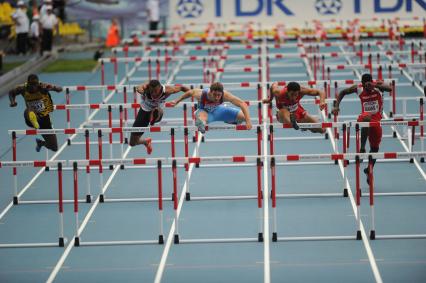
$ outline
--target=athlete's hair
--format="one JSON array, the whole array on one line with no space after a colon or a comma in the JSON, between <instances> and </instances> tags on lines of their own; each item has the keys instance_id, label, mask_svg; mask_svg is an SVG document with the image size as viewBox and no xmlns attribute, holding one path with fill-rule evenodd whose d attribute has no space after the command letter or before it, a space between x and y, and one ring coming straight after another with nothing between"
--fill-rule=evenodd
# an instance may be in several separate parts
<instances>
[{"instance_id":1,"label":"athlete's hair","mask_svg":"<svg viewBox=\"0 0 426 283\"><path fill-rule=\"evenodd\" d=\"M161 85L161 83L157 80L150 80L148 84L148 88L152 89L157 87Z\"/></svg>"},{"instance_id":2,"label":"athlete's hair","mask_svg":"<svg viewBox=\"0 0 426 283\"><path fill-rule=\"evenodd\" d=\"M35 74L30 74L27 79L27 83L31 84L35 84L39 82L39 79L37 75Z\"/></svg>"},{"instance_id":3,"label":"athlete's hair","mask_svg":"<svg viewBox=\"0 0 426 283\"><path fill-rule=\"evenodd\" d=\"M219 82L215 82L211 84L210 87L210 91L218 91L223 93L224 92L224 88L222 84Z\"/></svg>"},{"instance_id":4,"label":"athlete's hair","mask_svg":"<svg viewBox=\"0 0 426 283\"><path fill-rule=\"evenodd\" d=\"M362 83L371 82L373 81L373 79L371 75L371 74L366 73L362 75L361 81Z\"/></svg>"},{"instance_id":5,"label":"athlete's hair","mask_svg":"<svg viewBox=\"0 0 426 283\"><path fill-rule=\"evenodd\" d=\"M290 91L300 91L301 88L299 83L295 82L290 82L287 86L287 90Z\"/></svg>"}]
</instances>

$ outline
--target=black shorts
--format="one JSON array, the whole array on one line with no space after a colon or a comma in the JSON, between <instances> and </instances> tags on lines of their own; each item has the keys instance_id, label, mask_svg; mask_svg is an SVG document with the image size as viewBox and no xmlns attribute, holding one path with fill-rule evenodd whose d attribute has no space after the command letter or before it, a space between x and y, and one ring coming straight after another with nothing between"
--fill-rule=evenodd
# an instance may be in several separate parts
<instances>
[{"instance_id":1,"label":"black shorts","mask_svg":"<svg viewBox=\"0 0 426 283\"><path fill-rule=\"evenodd\" d=\"M42 129L52 129L52 125L51 123L50 116L48 115L42 117L38 115L37 114L37 119L41 130ZM33 128L32 124L29 119L28 115L28 111L25 111L24 114L25 122L28 127Z\"/></svg>"},{"instance_id":2,"label":"black shorts","mask_svg":"<svg viewBox=\"0 0 426 283\"><path fill-rule=\"evenodd\" d=\"M151 117L151 112L153 111L146 111L141 108L140 108L138 112L137 116L133 124L133 127L146 127L149 125ZM132 132L131 135L133 136L137 136L139 137L143 135L143 132Z\"/></svg>"}]
</instances>

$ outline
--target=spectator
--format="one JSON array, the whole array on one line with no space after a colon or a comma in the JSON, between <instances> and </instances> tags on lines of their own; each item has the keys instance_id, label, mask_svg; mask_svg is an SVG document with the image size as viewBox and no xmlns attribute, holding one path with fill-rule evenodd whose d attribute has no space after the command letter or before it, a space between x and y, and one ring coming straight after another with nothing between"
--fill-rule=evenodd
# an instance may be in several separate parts
<instances>
[{"instance_id":1,"label":"spectator","mask_svg":"<svg viewBox=\"0 0 426 283\"><path fill-rule=\"evenodd\" d=\"M44 0L43 3L43 4L40 9L40 18L43 18L43 16L47 15L47 8L48 6L52 6L52 0Z\"/></svg>"},{"instance_id":2,"label":"spectator","mask_svg":"<svg viewBox=\"0 0 426 283\"><path fill-rule=\"evenodd\" d=\"M17 37L16 38L16 53L25 55L27 50L28 37L29 27L29 21L28 17L26 13L25 3L21 0L17 2L18 8L16 11L12 16L13 21L15 22L16 28L15 27Z\"/></svg>"},{"instance_id":3,"label":"spectator","mask_svg":"<svg viewBox=\"0 0 426 283\"><path fill-rule=\"evenodd\" d=\"M33 53L37 52L39 48L40 36L40 28L39 15L34 15L33 18L33 22L31 23L30 30L30 46L32 50Z\"/></svg>"},{"instance_id":4,"label":"spectator","mask_svg":"<svg viewBox=\"0 0 426 283\"><path fill-rule=\"evenodd\" d=\"M52 50L53 36L53 32L56 27L57 27L58 23L57 17L53 14L52 10L52 6L46 6L46 15L42 16L40 20L42 29L42 37L41 56L46 51L50 52Z\"/></svg>"},{"instance_id":5,"label":"spectator","mask_svg":"<svg viewBox=\"0 0 426 283\"><path fill-rule=\"evenodd\" d=\"M148 0L147 4L147 8L149 23L149 28L150 32L152 32L150 35L151 38L156 38L157 36L156 30L157 31L160 18L159 11L159 0Z\"/></svg>"},{"instance_id":6,"label":"spectator","mask_svg":"<svg viewBox=\"0 0 426 283\"><path fill-rule=\"evenodd\" d=\"M111 25L109 28L106 40L106 47L114 47L119 45L120 43L120 32L118 24L116 19L112 19L111 24Z\"/></svg>"}]
</instances>

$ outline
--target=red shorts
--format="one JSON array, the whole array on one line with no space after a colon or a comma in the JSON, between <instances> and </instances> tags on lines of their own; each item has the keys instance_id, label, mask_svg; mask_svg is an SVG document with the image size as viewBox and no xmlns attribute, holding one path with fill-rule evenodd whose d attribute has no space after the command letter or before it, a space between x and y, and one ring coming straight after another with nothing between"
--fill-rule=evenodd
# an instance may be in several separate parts
<instances>
[{"instance_id":1,"label":"red shorts","mask_svg":"<svg viewBox=\"0 0 426 283\"><path fill-rule=\"evenodd\" d=\"M378 126L374 126L370 127L370 130L368 138L370 144L370 148L378 148L381 142L382 136L382 128L379 124ZM362 112L358 117L357 122L362 122L366 117L370 117L371 118L370 122L380 122L382 118L381 114L379 113L373 114L366 112Z\"/></svg>"},{"instance_id":2,"label":"red shorts","mask_svg":"<svg viewBox=\"0 0 426 283\"><path fill-rule=\"evenodd\" d=\"M297 122L301 122L302 118L303 120L307 114L307 111L300 105L299 105L296 111L290 113L293 113L295 117ZM284 107L282 107L278 110L285 109L289 110L288 109ZM278 112L277 114L277 121L278 119Z\"/></svg>"}]
</instances>

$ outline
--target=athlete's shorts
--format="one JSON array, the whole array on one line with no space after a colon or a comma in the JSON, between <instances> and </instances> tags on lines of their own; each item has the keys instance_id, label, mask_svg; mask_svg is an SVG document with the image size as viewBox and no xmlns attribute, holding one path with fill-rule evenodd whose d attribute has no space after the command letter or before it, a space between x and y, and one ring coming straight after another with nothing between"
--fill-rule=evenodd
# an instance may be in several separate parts
<instances>
[{"instance_id":1,"label":"athlete's shorts","mask_svg":"<svg viewBox=\"0 0 426 283\"><path fill-rule=\"evenodd\" d=\"M141 108L140 107L135 120L132 127L146 127L150 125L152 125L160 121L161 121L163 113L161 108L156 108L150 111L146 111ZM131 136L135 136L139 137L143 135L143 132L133 132L132 131Z\"/></svg>"},{"instance_id":2,"label":"athlete's shorts","mask_svg":"<svg viewBox=\"0 0 426 283\"><path fill-rule=\"evenodd\" d=\"M237 120L237 116L240 110L236 108L230 107L223 105L219 105L212 111L208 112L202 109L197 110L196 115L197 115L199 111L203 111L207 113L208 115L208 119L207 123L213 123L211 122L221 121L227 123L234 124L238 122Z\"/></svg>"},{"instance_id":3,"label":"athlete's shorts","mask_svg":"<svg viewBox=\"0 0 426 283\"><path fill-rule=\"evenodd\" d=\"M299 105L296 111L289 113L293 113L294 117L295 117L297 122L302 122L302 120L306 117L307 113L307 111L300 105ZM287 109L284 107L282 108L279 108L279 110L283 109ZM278 119L278 112L277 114L277 121Z\"/></svg>"},{"instance_id":4,"label":"athlete's shorts","mask_svg":"<svg viewBox=\"0 0 426 283\"><path fill-rule=\"evenodd\" d=\"M53 129L52 126L51 120L49 115L41 116L36 114L37 116L37 120L41 129ZM25 122L27 126L33 128L33 126L29 118L28 111L29 110L25 110L24 112L24 116Z\"/></svg>"},{"instance_id":5,"label":"athlete's shorts","mask_svg":"<svg viewBox=\"0 0 426 283\"><path fill-rule=\"evenodd\" d=\"M379 124L378 126L374 126L370 127L369 135L368 137L370 145L370 148L378 148L380 145L382 137L382 128ZM357 122L362 122L365 118L369 117L371 118L370 122L380 122L382 118L381 114L379 113L372 114L367 112L362 112L358 117Z\"/></svg>"}]
</instances>

